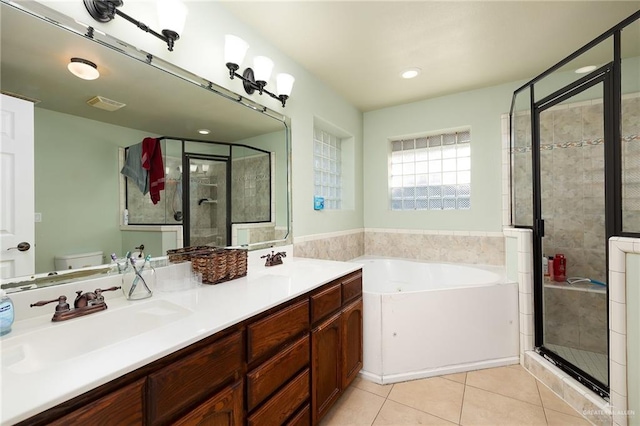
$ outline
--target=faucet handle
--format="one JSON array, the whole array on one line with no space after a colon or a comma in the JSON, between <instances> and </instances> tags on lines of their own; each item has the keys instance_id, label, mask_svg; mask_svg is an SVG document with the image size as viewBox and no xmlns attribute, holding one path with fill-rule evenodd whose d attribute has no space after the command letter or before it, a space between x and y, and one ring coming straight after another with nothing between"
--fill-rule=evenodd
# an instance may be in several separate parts
<instances>
[{"instance_id":1,"label":"faucet handle","mask_svg":"<svg viewBox=\"0 0 640 426\"><path fill-rule=\"evenodd\" d=\"M96 289L95 292L96 294L109 291L115 291L121 289L121 287L119 286L114 286L109 288L103 289Z\"/></svg>"},{"instance_id":2,"label":"faucet handle","mask_svg":"<svg viewBox=\"0 0 640 426\"><path fill-rule=\"evenodd\" d=\"M62 295L58 297L58 298L47 301L39 301L30 305L30 307L36 307L43 306L50 303L54 302L58 302L58 304L55 309L56 312L62 312L71 310L69 304L65 301L67 301L67 297L63 295Z\"/></svg>"}]
</instances>

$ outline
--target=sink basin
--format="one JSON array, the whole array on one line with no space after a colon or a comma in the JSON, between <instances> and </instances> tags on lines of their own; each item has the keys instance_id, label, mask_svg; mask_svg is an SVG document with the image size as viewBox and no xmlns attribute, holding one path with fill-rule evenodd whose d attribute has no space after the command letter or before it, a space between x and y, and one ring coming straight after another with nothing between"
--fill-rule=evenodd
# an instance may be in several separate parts
<instances>
[{"instance_id":1,"label":"sink basin","mask_svg":"<svg viewBox=\"0 0 640 426\"><path fill-rule=\"evenodd\" d=\"M66 361L137 336L141 334L158 328L187 316L192 312L188 309L164 300L150 300L132 305L103 311L51 325L23 335L3 339L0 352L2 368L17 374L32 373L52 366L59 362Z\"/></svg>"}]
</instances>

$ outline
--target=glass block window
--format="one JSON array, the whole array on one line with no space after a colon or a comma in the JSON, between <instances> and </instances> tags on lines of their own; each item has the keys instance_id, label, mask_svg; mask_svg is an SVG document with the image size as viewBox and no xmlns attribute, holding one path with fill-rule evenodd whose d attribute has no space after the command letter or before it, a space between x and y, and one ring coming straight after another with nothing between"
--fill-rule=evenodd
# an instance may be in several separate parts
<instances>
[{"instance_id":1,"label":"glass block window","mask_svg":"<svg viewBox=\"0 0 640 426\"><path fill-rule=\"evenodd\" d=\"M391 210L470 210L470 131L466 130L411 139L395 140L391 141L390 186Z\"/></svg>"},{"instance_id":2,"label":"glass block window","mask_svg":"<svg viewBox=\"0 0 640 426\"><path fill-rule=\"evenodd\" d=\"M324 205L325 209L342 209L342 187L341 164L341 139L334 135L321 129L315 128L314 131L314 195L324 197Z\"/></svg>"}]
</instances>

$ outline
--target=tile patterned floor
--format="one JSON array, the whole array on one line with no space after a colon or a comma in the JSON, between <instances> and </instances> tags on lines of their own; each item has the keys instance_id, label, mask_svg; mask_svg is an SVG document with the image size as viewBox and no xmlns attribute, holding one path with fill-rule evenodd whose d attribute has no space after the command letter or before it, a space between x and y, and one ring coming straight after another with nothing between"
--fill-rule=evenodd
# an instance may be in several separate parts
<instances>
[{"instance_id":1,"label":"tile patterned floor","mask_svg":"<svg viewBox=\"0 0 640 426\"><path fill-rule=\"evenodd\" d=\"M560 425L590 426L589 422L519 365L515 365L430 378L389 385L378 385L358 377L323 420L321 426L360 425L364 426L391 425L448 425L481 426Z\"/></svg>"},{"instance_id":2,"label":"tile patterned floor","mask_svg":"<svg viewBox=\"0 0 640 426\"><path fill-rule=\"evenodd\" d=\"M555 352L563 358L590 374L595 378L606 384L608 383L608 359L607 355L563 346L550 344L545 344L549 349Z\"/></svg>"}]
</instances>

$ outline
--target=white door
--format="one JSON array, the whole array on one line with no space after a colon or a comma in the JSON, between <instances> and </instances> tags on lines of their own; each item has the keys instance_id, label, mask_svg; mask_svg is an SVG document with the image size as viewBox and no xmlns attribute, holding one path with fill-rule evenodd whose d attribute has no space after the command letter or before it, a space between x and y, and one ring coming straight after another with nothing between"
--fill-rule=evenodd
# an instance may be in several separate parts
<instances>
[{"instance_id":1,"label":"white door","mask_svg":"<svg viewBox=\"0 0 640 426\"><path fill-rule=\"evenodd\" d=\"M0 132L1 136L0 153L0 277L4 278L34 274L35 270L34 225L34 108L33 103L1 94L0 103Z\"/></svg>"}]
</instances>

